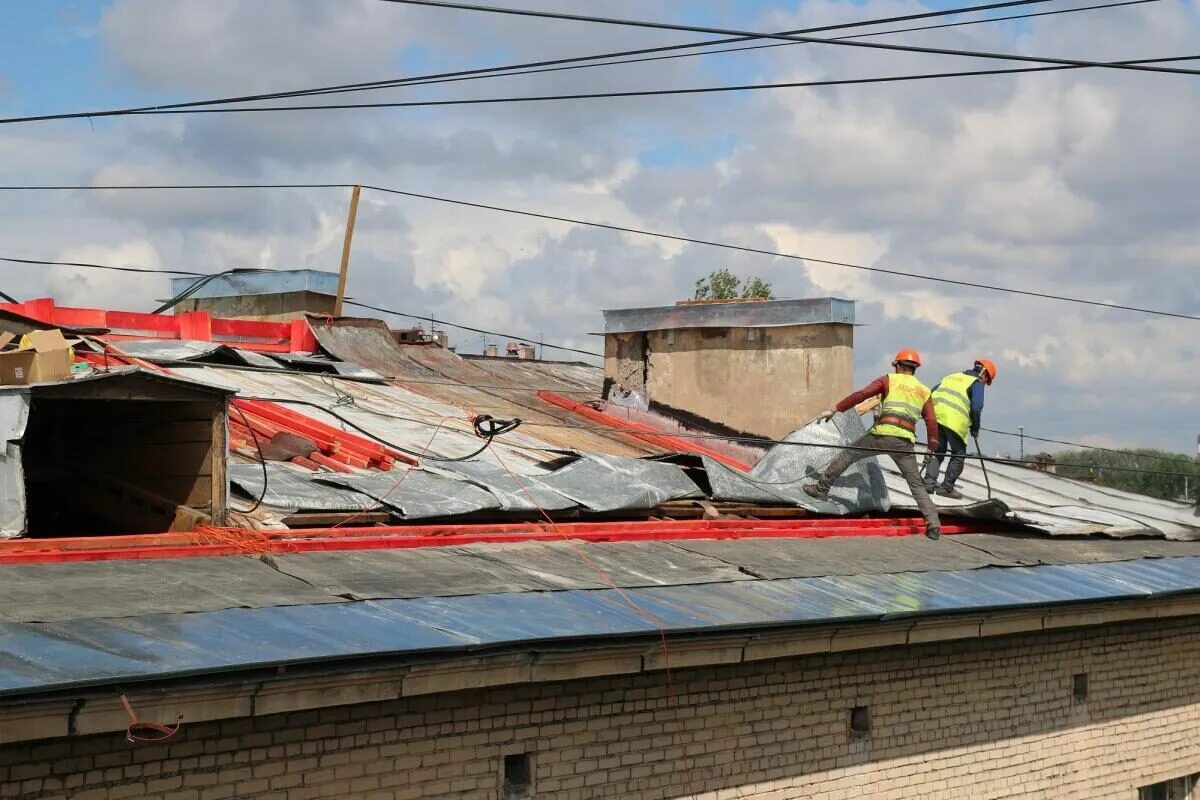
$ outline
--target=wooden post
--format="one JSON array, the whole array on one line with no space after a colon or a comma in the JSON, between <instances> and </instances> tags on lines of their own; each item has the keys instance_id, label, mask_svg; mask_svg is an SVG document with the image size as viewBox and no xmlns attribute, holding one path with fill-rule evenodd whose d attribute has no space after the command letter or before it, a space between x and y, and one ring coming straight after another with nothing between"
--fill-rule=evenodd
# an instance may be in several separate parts
<instances>
[{"instance_id":1,"label":"wooden post","mask_svg":"<svg viewBox=\"0 0 1200 800\"><path fill-rule=\"evenodd\" d=\"M360 184L353 187L345 233L334 312L334 316L341 316L348 274L349 261L354 230L361 189Z\"/></svg>"}]
</instances>

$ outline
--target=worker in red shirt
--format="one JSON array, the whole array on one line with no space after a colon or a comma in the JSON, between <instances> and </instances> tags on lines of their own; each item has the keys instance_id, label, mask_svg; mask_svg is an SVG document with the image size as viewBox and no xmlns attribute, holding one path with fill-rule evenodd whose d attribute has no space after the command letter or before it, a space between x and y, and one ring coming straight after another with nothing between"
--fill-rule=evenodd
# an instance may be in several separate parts
<instances>
[{"instance_id":1,"label":"worker in red shirt","mask_svg":"<svg viewBox=\"0 0 1200 800\"><path fill-rule=\"evenodd\" d=\"M930 498L924 484L915 454L916 431L918 419L924 418L929 449L937 450L938 427L930 390L915 377L915 372L922 362L916 350L906 349L898 352L892 364L895 372L877 379L861 390L846 397L838 403L835 410L824 412L818 419L823 422L829 422L835 413L843 412L872 397L878 396L883 399L874 427L852 445L853 449L843 450L829 465L817 483L804 486L804 491L814 498L825 500L834 481L856 462L877 455L879 451L887 451L905 479L925 521L925 535L932 540L940 538L941 528L936 506Z\"/></svg>"}]
</instances>

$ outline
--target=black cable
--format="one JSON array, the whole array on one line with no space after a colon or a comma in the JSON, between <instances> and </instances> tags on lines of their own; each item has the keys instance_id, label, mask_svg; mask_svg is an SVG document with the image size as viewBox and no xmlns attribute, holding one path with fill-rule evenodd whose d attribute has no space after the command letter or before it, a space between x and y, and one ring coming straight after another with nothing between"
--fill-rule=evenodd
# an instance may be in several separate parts
<instances>
[{"instance_id":1,"label":"black cable","mask_svg":"<svg viewBox=\"0 0 1200 800\"><path fill-rule=\"evenodd\" d=\"M55 266L65 266L96 269L126 272L132 273L171 274L190 277L204 275L200 273L176 270L135 267L127 267L80 262L54 261L18 258L12 257L0 257L0 261L21 264Z\"/></svg>"},{"instance_id":2,"label":"black cable","mask_svg":"<svg viewBox=\"0 0 1200 800\"><path fill-rule=\"evenodd\" d=\"M133 112L137 115L266 113L310 111L486 105L517 103L688 95L798 88L808 88L910 82L968 77L1007 75L1081 69L1087 68L1082 66L1052 66L926 73L846 79L830 79L794 82L748 84L689 88L577 93L445 100L242 107L230 108L208 108L172 111ZM1200 55L1148 59L1134 59L1110 64L1147 64L1200 60Z\"/></svg>"},{"instance_id":3,"label":"black cable","mask_svg":"<svg viewBox=\"0 0 1200 800\"><path fill-rule=\"evenodd\" d=\"M533 337L522 336L476 328L458 324L439 319L438 323L459 329L486 335L491 335L530 343L534 341ZM429 314L421 315L410 314L355 301L345 300L344 304L402 317L421 320L430 320ZM541 347L571 352L603 359L603 353L540 342L537 344Z\"/></svg>"},{"instance_id":4,"label":"black cable","mask_svg":"<svg viewBox=\"0 0 1200 800\"><path fill-rule=\"evenodd\" d=\"M206 274L202 276L151 312L153 314L160 314L173 308L206 286L214 280L221 277L237 274L259 274L272 272L276 270L257 268L233 268L216 273Z\"/></svg>"},{"instance_id":5,"label":"black cable","mask_svg":"<svg viewBox=\"0 0 1200 800\"><path fill-rule=\"evenodd\" d=\"M1200 321L1200 316L1013 288L824 259L708 240L536 212L384 187L361 184L363 188L383 193L547 220L723 249L835 266L862 271L1010 294L1159 316ZM156 185L134 185L95 187L80 185L16 185L0 186L0 191L34 191L110 189L250 189L273 188L311 188L311 184L214 184L182 186ZM350 303L375 310L427 320L428 316L402 314L359 303ZM544 346L600 357L597 353L547 344ZM458 328L504 336L508 335L453 325ZM355 184L324 184L328 187L347 188ZM531 337L510 337L529 341Z\"/></svg>"},{"instance_id":6,"label":"black cable","mask_svg":"<svg viewBox=\"0 0 1200 800\"><path fill-rule=\"evenodd\" d=\"M266 106L215 108L210 106L234 101L203 101L107 112L83 112L0 119L1 124L101 116L116 116L292 112L308 111L428 107L644 97L876 84L1015 74L1090 68L1094 63L1084 62L1076 65L925 73L852 79L833 79L796 82L613 92L600 92L447 100ZM480 71L465 71L462 77L425 79L414 78L344 89L312 90L254 96L258 99L282 99L314 96L379 88L426 85L492 77L506 77L581 68L616 65L703 55L708 53L687 53L677 55L540 69L518 70L485 74L472 74ZM821 42L842 43L848 39L1074 12L1153 2L1158 0L1126 0L1122 2L1030 14L836 37ZM1199 55L1095 63L1096 67L1152 69L1148 65L1196 60ZM716 50L711 53L734 52L805 43L806 39L767 45ZM756 38L747 36L720 41L741 41ZM667 47L632 52L649 52L675 48ZM553 62L532 63L558 63L575 59L561 59ZM702 43L675 47L698 47ZM1184 70L1159 70L1190 73Z\"/></svg>"},{"instance_id":7,"label":"black cable","mask_svg":"<svg viewBox=\"0 0 1200 800\"><path fill-rule=\"evenodd\" d=\"M6 302L13 304L19 304L19 301L4 292L0 291L0 298Z\"/></svg>"},{"instance_id":8,"label":"black cable","mask_svg":"<svg viewBox=\"0 0 1200 800\"><path fill-rule=\"evenodd\" d=\"M605 53L425 75L258 94L254 94L169 104L0 119L0 123L9 123L116 116L159 110L182 109L242 102L311 96L483 78L502 77L508 74L528 74L514 71L546 66L580 64L584 62L753 40L757 37L740 36L701 42ZM1009 0L1004 2L961 7L927 12L785 31L784 34L800 34L913 20L1046 2L1050 0ZM1155 0L1128 0L1123 3L1116 3L1078 9L1090 10ZM955 23L951 25L966 25L998 19ZM918 29L864 34L872 36Z\"/></svg>"},{"instance_id":9,"label":"black cable","mask_svg":"<svg viewBox=\"0 0 1200 800\"><path fill-rule=\"evenodd\" d=\"M1200 321L1200 316L1144 308L1011 288L960 280L842 262L688 237L616 225L504 207L363 184L363 188L386 193L552 221L562 222L724 249L816 263L888 275L917 279L946 284L1119 310L1132 311L1162 316Z\"/></svg>"},{"instance_id":10,"label":"black cable","mask_svg":"<svg viewBox=\"0 0 1200 800\"><path fill-rule=\"evenodd\" d=\"M488 415L480 415L473 426L476 435L486 440L478 449L467 455L452 457L435 456L407 448L388 441L373 433L342 414L335 408L324 406L314 402L299 399L257 396L246 396L238 395L240 399L308 406L329 414L359 433L382 445L421 460L443 463L467 461L477 456L489 448L494 437L514 430L523 423L520 419L504 420L495 420Z\"/></svg>"},{"instance_id":11,"label":"black cable","mask_svg":"<svg viewBox=\"0 0 1200 800\"><path fill-rule=\"evenodd\" d=\"M356 184L341 183L308 184L304 183L270 184L259 184L242 183L238 184L135 184L115 185L93 184L89 185L75 184L44 184L6 185L0 186L0 191L104 191L137 190L155 191L164 190L236 190L259 189L317 189L352 188ZM76 265L69 262L30 261L29 263L58 264ZM200 275L205 273L189 273L184 275ZM162 271L145 269L140 271ZM1 260L21 260L17 259L0 259Z\"/></svg>"},{"instance_id":12,"label":"black cable","mask_svg":"<svg viewBox=\"0 0 1200 800\"><path fill-rule=\"evenodd\" d=\"M673 432L666 435L682 439L711 440L729 441L758 446L775 445L785 445L843 450L893 456L897 451L893 450L852 445L815 442L778 440L759 437L716 434L678 433ZM661 433L666 432L653 432L638 428L629 428L530 422L524 422L528 427L559 427L602 432L638 434ZM1172 472L1126 467L1099 467L1095 465L1055 462L1057 467L1088 469L1110 469L1115 471L1183 477L1197 477L1191 473ZM952 456L975 461L1025 467L1038 467L1040 463L1032 459L1015 459L966 454Z\"/></svg>"},{"instance_id":13,"label":"black cable","mask_svg":"<svg viewBox=\"0 0 1200 800\"><path fill-rule=\"evenodd\" d=\"M262 504L268 489L268 472L264 455L258 438L258 434L253 429L241 408L236 404L231 404L234 409L236 409L241 418L244 425L249 430L257 451L262 470L263 482L263 488L258 498L250 509L239 513L244 513L248 514L258 509Z\"/></svg>"},{"instance_id":14,"label":"black cable","mask_svg":"<svg viewBox=\"0 0 1200 800\"><path fill-rule=\"evenodd\" d=\"M984 51L973 51L956 49L813 37L795 34L766 33L742 30L585 15L562 12L512 8L436 0L381 0L385 2L450 9L629 27L763 39L772 39L911 53L930 54L1082 67L1169 73L1173 74L1200 75L1200 70L1150 66L1117 62L1107 62L1034 56Z\"/></svg>"},{"instance_id":15,"label":"black cable","mask_svg":"<svg viewBox=\"0 0 1200 800\"><path fill-rule=\"evenodd\" d=\"M1149 454L1145 454L1069 441L1040 437L1025 433L999 430L981 427L981 430L991 433L1047 443L1051 443L1081 449L1094 450L1124 456L1133 459L1148 459L1161 461L1169 463L1179 463L1180 459L1188 459L1186 455L1180 454L1178 458ZM1092 468L1109 468L1096 465Z\"/></svg>"},{"instance_id":16,"label":"black cable","mask_svg":"<svg viewBox=\"0 0 1200 800\"><path fill-rule=\"evenodd\" d=\"M800 42L777 42L769 44L735 47L648 57L622 59L597 63L569 64L562 66L524 69L514 66L511 71L424 80L417 78L380 86L361 89L351 88L291 95L289 96L316 96L378 88L391 88L401 86L422 86L490 78L519 76L670 60L784 47L804 43ZM1010 15L948 23L852 34L832 39L863 38L933 30L1098 10L1155 2L1160 0L1122 0L1117 2L1025 14ZM751 40L746 37L738 37L693 44L685 44L608 54L614 58L620 55L658 52L703 46L719 43ZM961 8L912 17L931 16L943 13L959 13L987 8L985 5L971 8ZM849 26L826 26L822 28L792 31L784 33L803 33ZM1003 7L1014 3L1000 3L993 7ZM592 56L587 58L601 58L606 56ZM1048 0L1031 0L1036 3Z\"/></svg>"}]
</instances>

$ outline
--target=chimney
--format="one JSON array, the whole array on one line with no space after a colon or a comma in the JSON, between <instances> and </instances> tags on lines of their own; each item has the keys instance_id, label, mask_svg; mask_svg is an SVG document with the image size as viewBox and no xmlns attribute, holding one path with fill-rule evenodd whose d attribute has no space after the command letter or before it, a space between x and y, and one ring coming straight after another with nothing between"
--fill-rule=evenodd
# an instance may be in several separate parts
<instances>
[{"instance_id":1,"label":"chimney","mask_svg":"<svg viewBox=\"0 0 1200 800\"><path fill-rule=\"evenodd\" d=\"M672 306L605 311L605 383L641 393L654 409L705 426L722 427L753 435L780 439L853 390L854 301L826 298L789 300L684 301Z\"/></svg>"},{"instance_id":2,"label":"chimney","mask_svg":"<svg viewBox=\"0 0 1200 800\"><path fill-rule=\"evenodd\" d=\"M494 358L499 357L499 353L498 346L493 344L489 344L485 346L484 356Z\"/></svg>"},{"instance_id":3,"label":"chimney","mask_svg":"<svg viewBox=\"0 0 1200 800\"><path fill-rule=\"evenodd\" d=\"M334 272L307 270L245 271L222 275L206 282L174 307L173 313L202 310L216 317L285 321L303 318L307 314L330 315L334 308L338 277ZM171 279L173 297L190 290L197 283L194 277Z\"/></svg>"}]
</instances>

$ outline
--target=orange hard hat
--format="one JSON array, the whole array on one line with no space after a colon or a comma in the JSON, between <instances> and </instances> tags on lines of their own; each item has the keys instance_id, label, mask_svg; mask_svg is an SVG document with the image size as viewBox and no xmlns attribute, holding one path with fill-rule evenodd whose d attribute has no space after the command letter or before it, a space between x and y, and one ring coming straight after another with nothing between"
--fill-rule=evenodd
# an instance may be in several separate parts
<instances>
[{"instance_id":1,"label":"orange hard hat","mask_svg":"<svg viewBox=\"0 0 1200 800\"><path fill-rule=\"evenodd\" d=\"M917 366L921 365L921 359L917 351L910 349L901 349L896 355L893 364L901 363L905 363Z\"/></svg>"},{"instance_id":2,"label":"orange hard hat","mask_svg":"<svg viewBox=\"0 0 1200 800\"><path fill-rule=\"evenodd\" d=\"M976 368L981 368L981 377L985 384L990 385L996 377L996 367L994 362L988 359L977 359L975 363Z\"/></svg>"}]
</instances>

